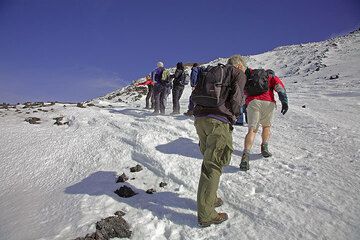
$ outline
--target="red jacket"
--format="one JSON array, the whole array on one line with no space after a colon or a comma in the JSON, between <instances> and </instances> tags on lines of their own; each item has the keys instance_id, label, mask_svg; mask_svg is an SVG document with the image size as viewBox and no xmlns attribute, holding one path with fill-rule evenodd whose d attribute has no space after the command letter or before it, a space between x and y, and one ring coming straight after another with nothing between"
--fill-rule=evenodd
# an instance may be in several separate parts
<instances>
[{"instance_id":1,"label":"red jacket","mask_svg":"<svg viewBox=\"0 0 360 240\"><path fill-rule=\"evenodd\" d=\"M138 83L137 86L150 85L154 85L155 83L151 80L153 79L148 78L150 79L146 79L146 81L141 83Z\"/></svg>"},{"instance_id":2,"label":"red jacket","mask_svg":"<svg viewBox=\"0 0 360 240\"><path fill-rule=\"evenodd\" d=\"M280 88L281 89L285 90L285 87L282 81L276 76L272 76L270 75L268 79L269 79L269 90L259 95L253 96L247 96L245 102L246 105L249 105L250 102L255 99L260 100L266 101L270 101L275 103L274 90L278 92Z\"/></svg>"}]
</instances>

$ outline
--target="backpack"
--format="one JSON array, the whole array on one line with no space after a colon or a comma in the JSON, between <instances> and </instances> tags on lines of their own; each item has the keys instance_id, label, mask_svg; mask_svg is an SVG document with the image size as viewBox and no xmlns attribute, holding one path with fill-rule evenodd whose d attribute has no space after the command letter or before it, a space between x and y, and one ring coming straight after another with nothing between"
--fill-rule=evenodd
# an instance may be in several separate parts
<instances>
[{"instance_id":1,"label":"backpack","mask_svg":"<svg viewBox=\"0 0 360 240\"><path fill-rule=\"evenodd\" d=\"M190 80L190 76L188 72L189 71L183 71L183 72L180 78L180 84L184 86L189 84Z\"/></svg>"},{"instance_id":2,"label":"backpack","mask_svg":"<svg viewBox=\"0 0 360 240\"><path fill-rule=\"evenodd\" d=\"M230 84L226 82L226 66L221 64L215 66L209 66L206 68L199 68L198 81L196 86L191 95L191 99L195 104L207 107L218 107L223 104L224 104L227 98L229 88Z\"/></svg>"},{"instance_id":3,"label":"backpack","mask_svg":"<svg viewBox=\"0 0 360 240\"><path fill-rule=\"evenodd\" d=\"M254 96L259 95L269 90L269 86L268 79L270 72L271 71L273 70L267 71L263 69L254 69L251 73L247 75L247 80L244 89L246 92L248 96Z\"/></svg>"}]
</instances>

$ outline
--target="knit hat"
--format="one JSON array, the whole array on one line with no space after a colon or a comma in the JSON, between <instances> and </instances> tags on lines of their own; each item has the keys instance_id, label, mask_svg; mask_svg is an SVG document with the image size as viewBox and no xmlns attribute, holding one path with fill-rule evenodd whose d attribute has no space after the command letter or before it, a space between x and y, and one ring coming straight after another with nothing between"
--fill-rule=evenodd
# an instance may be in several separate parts
<instances>
[{"instance_id":1,"label":"knit hat","mask_svg":"<svg viewBox=\"0 0 360 240\"><path fill-rule=\"evenodd\" d=\"M157 67L164 67L164 66L163 62L158 62L157 65Z\"/></svg>"}]
</instances>

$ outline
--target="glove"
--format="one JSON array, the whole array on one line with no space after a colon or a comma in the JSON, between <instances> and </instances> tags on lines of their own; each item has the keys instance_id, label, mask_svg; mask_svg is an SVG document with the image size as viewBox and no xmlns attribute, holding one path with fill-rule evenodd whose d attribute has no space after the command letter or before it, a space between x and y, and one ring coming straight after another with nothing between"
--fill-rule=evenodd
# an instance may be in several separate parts
<instances>
[{"instance_id":1,"label":"glove","mask_svg":"<svg viewBox=\"0 0 360 240\"><path fill-rule=\"evenodd\" d=\"M285 114L288 110L288 104L284 102L283 104L282 102L282 107L281 112L284 116Z\"/></svg>"}]
</instances>

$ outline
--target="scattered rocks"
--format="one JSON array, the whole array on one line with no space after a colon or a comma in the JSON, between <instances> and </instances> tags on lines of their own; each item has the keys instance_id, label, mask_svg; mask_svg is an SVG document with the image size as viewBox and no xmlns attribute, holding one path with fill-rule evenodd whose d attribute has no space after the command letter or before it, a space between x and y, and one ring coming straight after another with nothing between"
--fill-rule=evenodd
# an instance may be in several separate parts
<instances>
[{"instance_id":1,"label":"scattered rocks","mask_svg":"<svg viewBox=\"0 0 360 240\"><path fill-rule=\"evenodd\" d=\"M336 79L340 78L339 77L339 74L334 74L336 75L331 75L329 79L331 80Z\"/></svg>"},{"instance_id":2,"label":"scattered rocks","mask_svg":"<svg viewBox=\"0 0 360 240\"><path fill-rule=\"evenodd\" d=\"M168 183L162 182L159 184L160 187L164 187L168 185L166 184Z\"/></svg>"},{"instance_id":3,"label":"scattered rocks","mask_svg":"<svg viewBox=\"0 0 360 240\"><path fill-rule=\"evenodd\" d=\"M124 185L125 186L123 186L116 190L115 190L114 194L115 193L119 196L124 198L128 198L133 196L137 194L137 193L134 192L131 188Z\"/></svg>"},{"instance_id":4,"label":"scattered rocks","mask_svg":"<svg viewBox=\"0 0 360 240\"><path fill-rule=\"evenodd\" d=\"M97 222L96 225L96 232L89 234L84 237L80 237L75 239L76 240L107 240L113 238L130 238L132 233L130 230L130 226L123 217L124 213L120 211L116 213L121 212L123 215L118 215L114 216L108 217Z\"/></svg>"},{"instance_id":5,"label":"scattered rocks","mask_svg":"<svg viewBox=\"0 0 360 240\"><path fill-rule=\"evenodd\" d=\"M149 189L145 192L148 194L154 194L152 193L156 192L156 190L152 188L150 189Z\"/></svg>"},{"instance_id":6,"label":"scattered rocks","mask_svg":"<svg viewBox=\"0 0 360 240\"><path fill-rule=\"evenodd\" d=\"M55 120L54 126L55 125L59 125L57 126L62 125L65 123L60 122L64 119L63 118L61 115L60 117L56 117L52 119Z\"/></svg>"},{"instance_id":7,"label":"scattered rocks","mask_svg":"<svg viewBox=\"0 0 360 240\"><path fill-rule=\"evenodd\" d=\"M126 214L122 211L118 211L113 214L119 216L123 216Z\"/></svg>"},{"instance_id":8,"label":"scattered rocks","mask_svg":"<svg viewBox=\"0 0 360 240\"><path fill-rule=\"evenodd\" d=\"M86 108L86 106L85 106L81 103L77 103L77 105L76 106L80 108Z\"/></svg>"},{"instance_id":9,"label":"scattered rocks","mask_svg":"<svg viewBox=\"0 0 360 240\"><path fill-rule=\"evenodd\" d=\"M23 108L32 108L39 107L43 107L45 106L44 102L33 102L35 103L29 102L25 102Z\"/></svg>"},{"instance_id":10,"label":"scattered rocks","mask_svg":"<svg viewBox=\"0 0 360 240\"><path fill-rule=\"evenodd\" d=\"M138 172L142 170L143 170L142 166L138 164L134 167L131 167L130 170L130 172Z\"/></svg>"},{"instance_id":11,"label":"scattered rocks","mask_svg":"<svg viewBox=\"0 0 360 240\"><path fill-rule=\"evenodd\" d=\"M38 122L42 119L35 117L28 117L30 118L26 118L25 121L30 123L31 124L41 124Z\"/></svg>"},{"instance_id":12,"label":"scattered rocks","mask_svg":"<svg viewBox=\"0 0 360 240\"><path fill-rule=\"evenodd\" d=\"M96 105L92 103L88 103L87 105L88 107L92 107Z\"/></svg>"},{"instance_id":13,"label":"scattered rocks","mask_svg":"<svg viewBox=\"0 0 360 240\"><path fill-rule=\"evenodd\" d=\"M125 174L124 172L123 174L119 176L116 182L118 183L119 182L125 182L129 179Z\"/></svg>"}]
</instances>

